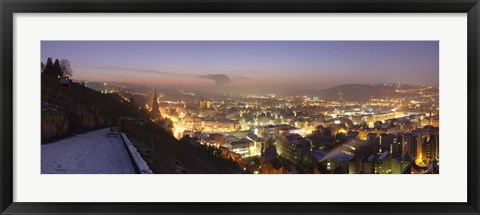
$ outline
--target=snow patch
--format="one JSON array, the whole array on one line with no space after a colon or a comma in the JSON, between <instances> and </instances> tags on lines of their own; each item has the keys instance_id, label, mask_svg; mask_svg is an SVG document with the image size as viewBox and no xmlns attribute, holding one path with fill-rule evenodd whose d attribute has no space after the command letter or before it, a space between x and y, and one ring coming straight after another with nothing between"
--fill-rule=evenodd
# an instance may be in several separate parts
<instances>
[{"instance_id":1,"label":"snow patch","mask_svg":"<svg viewBox=\"0 0 480 215\"><path fill-rule=\"evenodd\" d=\"M44 174L135 174L135 170L130 159L128 152L125 147L121 137L117 135L115 136L109 135L109 128L105 128L88 132L83 134L79 134L72 137L60 140L52 143L41 145L41 173Z\"/></svg>"},{"instance_id":2,"label":"snow patch","mask_svg":"<svg viewBox=\"0 0 480 215\"><path fill-rule=\"evenodd\" d=\"M143 159L137 149L131 142L128 138L124 133L120 133L123 140L126 144L134 160L135 164L138 168L141 174L153 174L152 170L148 167L147 163Z\"/></svg>"}]
</instances>

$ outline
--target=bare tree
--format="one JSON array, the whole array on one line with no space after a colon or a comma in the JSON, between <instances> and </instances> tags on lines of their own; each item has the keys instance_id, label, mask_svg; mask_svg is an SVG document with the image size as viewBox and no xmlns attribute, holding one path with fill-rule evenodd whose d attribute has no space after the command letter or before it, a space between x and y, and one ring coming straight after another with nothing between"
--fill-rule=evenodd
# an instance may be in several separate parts
<instances>
[{"instance_id":1,"label":"bare tree","mask_svg":"<svg viewBox=\"0 0 480 215\"><path fill-rule=\"evenodd\" d=\"M61 59L60 62L60 67L63 73L63 76L70 77L72 76L73 72L73 70L71 68L70 61L66 59Z\"/></svg>"}]
</instances>

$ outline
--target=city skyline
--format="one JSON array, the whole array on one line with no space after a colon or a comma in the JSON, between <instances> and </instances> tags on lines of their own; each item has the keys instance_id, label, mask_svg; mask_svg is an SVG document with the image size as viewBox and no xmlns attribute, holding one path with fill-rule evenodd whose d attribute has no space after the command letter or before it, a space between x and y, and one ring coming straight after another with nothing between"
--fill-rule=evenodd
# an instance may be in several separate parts
<instances>
[{"instance_id":1,"label":"city skyline","mask_svg":"<svg viewBox=\"0 0 480 215\"><path fill-rule=\"evenodd\" d=\"M43 41L42 46L41 85L42 174L305 174L439 174L440 128L438 41Z\"/></svg>"},{"instance_id":2,"label":"city skyline","mask_svg":"<svg viewBox=\"0 0 480 215\"><path fill-rule=\"evenodd\" d=\"M257 89L267 90L310 89L324 89L340 85L355 83L365 84L388 83L403 83L425 85L438 85L438 41L433 41L42 41L41 59L44 64L48 57L70 59L73 72L72 79L95 81L121 82L148 86L178 89L220 90Z\"/></svg>"}]
</instances>

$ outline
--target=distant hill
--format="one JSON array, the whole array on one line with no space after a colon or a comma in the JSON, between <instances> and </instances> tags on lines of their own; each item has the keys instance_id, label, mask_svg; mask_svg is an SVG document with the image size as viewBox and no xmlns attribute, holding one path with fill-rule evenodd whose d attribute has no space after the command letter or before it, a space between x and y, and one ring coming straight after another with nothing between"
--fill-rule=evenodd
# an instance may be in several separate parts
<instances>
[{"instance_id":1,"label":"distant hill","mask_svg":"<svg viewBox=\"0 0 480 215\"><path fill-rule=\"evenodd\" d=\"M418 96L414 93L403 93L401 94L396 92L397 84L345 84L321 90L315 89L299 89L262 91L261 93L277 93L290 96L302 96L304 95L313 97L317 97L322 100L339 100L341 96L346 101L350 101L365 102L372 98L402 97L409 96ZM137 91L144 92L148 94L152 93L152 87L146 87L133 84L114 82L107 82L111 85L121 88L129 88L134 89ZM183 95L179 95L177 90L157 88L157 91L163 94L163 99L182 99ZM138 104L142 105L151 101L150 96L127 95L130 97L134 98ZM418 85L401 84L402 88L413 88L418 87ZM208 93L219 94L218 92L203 91L203 93ZM435 88L431 89L435 91L439 90Z\"/></svg>"},{"instance_id":2,"label":"distant hill","mask_svg":"<svg viewBox=\"0 0 480 215\"><path fill-rule=\"evenodd\" d=\"M345 84L347 85L342 85L334 87L319 91L312 96L316 96L323 100L339 100L340 97L343 97L343 100L348 101L354 101L363 102L367 101L371 98L379 98L389 96L394 96L398 94L395 91L395 86L391 85L383 85L381 84L377 85L355 84Z\"/></svg>"}]
</instances>

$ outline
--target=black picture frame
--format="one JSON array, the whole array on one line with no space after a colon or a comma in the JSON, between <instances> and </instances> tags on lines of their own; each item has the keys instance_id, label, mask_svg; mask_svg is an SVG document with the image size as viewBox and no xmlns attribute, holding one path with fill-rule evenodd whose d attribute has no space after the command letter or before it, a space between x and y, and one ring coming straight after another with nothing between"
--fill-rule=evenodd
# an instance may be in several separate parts
<instances>
[{"instance_id":1,"label":"black picture frame","mask_svg":"<svg viewBox=\"0 0 480 215\"><path fill-rule=\"evenodd\" d=\"M1 16L1 85L1 114L0 135L1 139L0 150L0 213L5 214L51 214L55 213L106 214L186 214L202 213L207 214L215 213L220 214L326 214L386 213L409 214L479 214L479 150L478 143L480 131L478 125L479 75L479 23L480 5L478 0L338 0L233 0L229 1L211 0L88 0L84 1L50 0L0 0ZM35 203L13 202L13 142L13 79L13 13L87 13L131 13L135 12L148 13L176 13L180 12L199 13L207 12L214 13L256 13L260 12L271 13L321 13L325 12L334 13L342 12L355 13L420 13L468 13L468 146L468 193L467 202L463 203L307 203L149 203ZM456 186L450 184L444 186Z\"/></svg>"}]
</instances>

